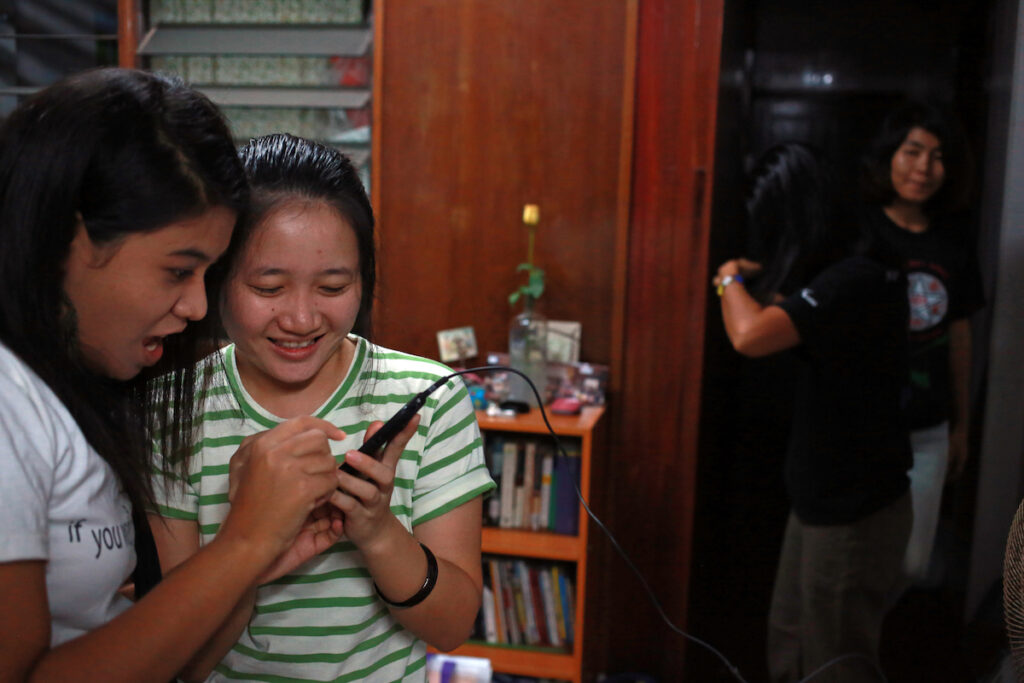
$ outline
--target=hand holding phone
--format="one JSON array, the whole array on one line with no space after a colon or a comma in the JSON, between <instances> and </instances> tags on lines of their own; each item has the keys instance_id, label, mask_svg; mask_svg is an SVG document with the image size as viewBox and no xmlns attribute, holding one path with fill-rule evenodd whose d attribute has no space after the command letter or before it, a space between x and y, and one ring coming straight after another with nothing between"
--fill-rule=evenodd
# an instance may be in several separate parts
<instances>
[{"instance_id":1,"label":"hand holding phone","mask_svg":"<svg viewBox=\"0 0 1024 683\"><path fill-rule=\"evenodd\" d=\"M406 404L377 431L360 446L357 450L379 460L382 455L384 447L401 431L424 404L429 393L433 391L433 387L416 396ZM340 467L342 471L355 476L361 475L347 463L343 463Z\"/></svg>"}]
</instances>

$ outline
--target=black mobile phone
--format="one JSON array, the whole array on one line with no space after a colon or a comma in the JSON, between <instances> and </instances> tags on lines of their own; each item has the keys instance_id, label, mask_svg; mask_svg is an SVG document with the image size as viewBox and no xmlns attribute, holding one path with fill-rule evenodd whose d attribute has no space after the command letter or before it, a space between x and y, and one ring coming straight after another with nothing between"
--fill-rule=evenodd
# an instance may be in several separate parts
<instances>
[{"instance_id":1,"label":"black mobile phone","mask_svg":"<svg viewBox=\"0 0 1024 683\"><path fill-rule=\"evenodd\" d=\"M407 403L376 432L356 450L380 460L384 447L401 431L424 404L428 395L436 387L432 387L426 391L420 393ZM355 476L361 476L358 472L345 462L339 467L342 471Z\"/></svg>"}]
</instances>

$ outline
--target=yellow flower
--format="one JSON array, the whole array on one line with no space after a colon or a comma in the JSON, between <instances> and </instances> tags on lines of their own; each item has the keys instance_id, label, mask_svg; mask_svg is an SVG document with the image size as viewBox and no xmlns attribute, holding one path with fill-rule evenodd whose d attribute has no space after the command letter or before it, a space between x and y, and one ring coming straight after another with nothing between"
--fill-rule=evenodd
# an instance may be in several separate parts
<instances>
[{"instance_id":1,"label":"yellow flower","mask_svg":"<svg viewBox=\"0 0 1024 683\"><path fill-rule=\"evenodd\" d=\"M539 222L539 206L535 204L525 204L523 210L523 222L528 225L537 225Z\"/></svg>"}]
</instances>

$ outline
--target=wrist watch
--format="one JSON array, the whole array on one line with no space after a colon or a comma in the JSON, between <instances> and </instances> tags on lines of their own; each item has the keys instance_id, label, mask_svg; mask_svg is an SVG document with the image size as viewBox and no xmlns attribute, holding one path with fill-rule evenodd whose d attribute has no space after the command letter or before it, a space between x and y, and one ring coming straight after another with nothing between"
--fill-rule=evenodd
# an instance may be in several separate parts
<instances>
[{"instance_id":1,"label":"wrist watch","mask_svg":"<svg viewBox=\"0 0 1024 683\"><path fill-rule=\"evenodd\" d=\"M734 275L727 275L722 278L717 289L718 296L722 296L726 287L735 282L740 284L744 283L744 278L739 274Z\"/></svg>"}]
</instances>

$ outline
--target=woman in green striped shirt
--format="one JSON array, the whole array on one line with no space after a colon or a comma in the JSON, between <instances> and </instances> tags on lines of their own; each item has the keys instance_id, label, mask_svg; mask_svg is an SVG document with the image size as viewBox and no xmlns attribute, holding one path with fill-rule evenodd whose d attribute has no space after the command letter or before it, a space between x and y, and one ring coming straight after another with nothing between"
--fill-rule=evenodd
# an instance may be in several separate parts
<instances>
[{"instance_id":1,"label":"woman in green striped shirt","mask_svg":"<svg viewBox=\"0 0 1024 683\"><path fill-rule=\"evenodd\" d=\"M191 679L272 681L424 681L426 645L449 650L467 638L479 608L482 583L480 559L481 495L495 486L484 464L481 437L466 389L457 378L434 392L409 426L388 445L380 462L355 451L376 426L449 370L437 362L382 348L367 340L375 279L373 215L364 190L350 161L334 149L287 134L254 139L241 153L253 192L247 235L232 264L219 311L232 344L219 351L186 483L158 487L161 522L153 525L165 573L214 538L231 505L231 480L246 463L236 452L244 440L300 416L318 416L342 428L346 439L332 443L337 461L349 463L362 477L339 472L341 494L319 508L309 519L308 531L247 593L223 628L183 675Z\"/></svg>"}]
</instances>

